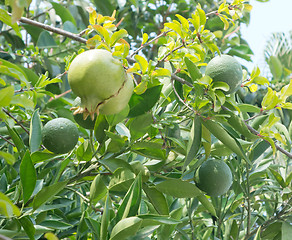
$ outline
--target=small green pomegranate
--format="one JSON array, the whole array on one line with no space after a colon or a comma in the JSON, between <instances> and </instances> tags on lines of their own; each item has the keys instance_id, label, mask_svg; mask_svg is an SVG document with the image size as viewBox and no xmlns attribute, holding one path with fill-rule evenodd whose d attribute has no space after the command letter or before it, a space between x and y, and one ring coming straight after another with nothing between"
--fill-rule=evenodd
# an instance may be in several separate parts
<instances>
[{"instance_id":1,"label":"small green pomegranate","mask_svg":"<svg viewBox=\"0 0 292 240\"><path fill-rule=\"evenodd\" d=\"M101 49L93 49L84 52L75 57L70 66L68 72L68 80L72 90L75 94L81 98L81 106L73 108L75 110L74 114L78 114L83 113L85 119L90 115L93 121L95 112L98 116L99 113L108 115L117 113L126 107L131 96L134 88L132 76L126 73L121 62L117 59L115 59L109 51Z\"/></svg>"}]
</instances>

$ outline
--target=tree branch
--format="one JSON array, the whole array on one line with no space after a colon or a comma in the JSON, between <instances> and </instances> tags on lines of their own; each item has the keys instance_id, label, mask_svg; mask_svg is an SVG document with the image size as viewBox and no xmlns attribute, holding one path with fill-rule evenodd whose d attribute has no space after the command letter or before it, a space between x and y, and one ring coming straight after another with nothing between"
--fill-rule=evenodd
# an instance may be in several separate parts
<instances>
[{"instance_id":1,"label":"tree branch","mask_svg":"<svg viewBox=\"0 0 292 240\"><path fill-rule=\"evenodd\" d=\"M4 108L2 108L2 111L16 122L27 134L29 134L29 130L26 129L22 124L23 123L21 123L9 112Z\"/></svg>"},{"instance_id":2,"label":"tree branch","mask_svg":"<svg viewBox=\"0 0 292 240\"><path fill-rule=\"evenodd\" d=\"M54 33L64 36L79 42L82 43L86 44L87 40L86 39L81 37L76 34L74 34L70 32L57 28L41 23L24 17L21 17L19 21L23 23L24 23L41 28Z\"/></svg>"},{"instance_id":3,"label":"tree branch","mask_svg":"<svg viewBox=\"0 0 292 240\"><path fill-rule=\"evenodd\" d=\"M276 149L281 152L287 156L292 159L292 153L289 152L282 148L274 142ZM249 125L244 121L244 122L246 126L252 134L257 135L255 136L260 136L260 133ZM227 110L225 111L230 111L229 109L223 106L222 105L222 109ZM267 140L263 139L265 141L270 144Z\"/></svg>"}]
</instances>

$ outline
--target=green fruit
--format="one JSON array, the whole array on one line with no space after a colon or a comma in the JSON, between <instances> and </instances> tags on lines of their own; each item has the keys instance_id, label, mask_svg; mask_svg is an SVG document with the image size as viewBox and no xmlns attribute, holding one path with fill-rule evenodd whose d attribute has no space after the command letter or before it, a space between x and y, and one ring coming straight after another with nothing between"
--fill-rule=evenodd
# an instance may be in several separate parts
<instances>
[{"instance_id":1,"label":"green fruit","mask_svg":"<svg viewBox=\"0 0 292 240\"><path fill-rule=\"evenodd\" d=\"M86 118L89 114L93 120L95 114L100 114L99 113L108 115L117 113L124 109L128 103L133 91L133 81L131 76L126 74L122 64L118 59L115 59L109 51L100 49L93 49L84 52L74 58L68 70L68 80L72 90L75 94L81 98L81 105L79 109L76 109L75 114L83 112Z\"/></svg>"},{"instance_id":2,"label":"green fruit","mask_svg":"<svg viewBox=\"0 0 292 240\"><path fill-rule=\"evenodd\" d=\"M134 161L130 163L130 164L132 168L134 173L137 175L141 172L142 176L142 180L143 182L147 182L149 180L150 176L150 172L147 167L142 164L142 163L138 161Z\"/></svg>"},{"instance_id":3,"label":"green fruit","mask_svg":"<svg viewBox=\"0 0 292 240\"><path fill-rule=\"evenodd\" d=\"M85 120L82 113L76 113L78 114L73 114L74 120L82 127L86 129L94 129L95 122L95 118L93 121L91 118L86 118ZM82 98L78 97L74 100L73 105L73 110L75 106L76 107L77 107L81 105L81 99Z\"/></svg>"},{"instance_id":4,"label":"green fruit","mask_svg":"<svg viewBox=\"0 0 292 240\"><path fill-rule=\"evenodd\" d=\"M214 16L216 17L212 17L208 19L206 23L205 28L208 29L213 32L214 31L223 30L224 28L224 24L222 20L221 20L219 16Z\"/></svg>"},{"instance_id":5,"label":"green fruit","mask_svg":"<svg viewBox=\"0 0 292 240\"><path fill-rule=\"evenodd\" d=\"M231 56L227 55L220 55L222 56L217 56L212 59L208 64L206 68L205 74L209 76L213 79L213 82L224 82L228 84L230 89L225 93L228 94L236 92L240 87L242 83L242 76L243 78L242 68L240 64L236 61L236 59Z\"/></svg>"},{"instance_id":6,"label":"green fruit","mask_svg":"<svg viewBox=\"0 0 292 240\"><path fill-rule=\"evenodd\" d=\"M50 151L57 154L61 154L66 153L70 151L74 148L78 141L79 133L78 134L78 129L74 123L68 119L64 118L56 118L46 123L42 130L42 141L44 146Z\"/></svg>"},{"instance_id":7,"label":"green fruit","mask_svg":"<svg viewBox=\"0 0 292 240\"><path fill-rule=\"evenodd\" d=\"M219 196L224 194L228 191L232 184L233 179L232 174L232 173L229 167L225 162L221 160L211 159L212 160L208 160L202 164L196 173L195 180L199 188L210 196Z\"/></svg>"}]
</instances>

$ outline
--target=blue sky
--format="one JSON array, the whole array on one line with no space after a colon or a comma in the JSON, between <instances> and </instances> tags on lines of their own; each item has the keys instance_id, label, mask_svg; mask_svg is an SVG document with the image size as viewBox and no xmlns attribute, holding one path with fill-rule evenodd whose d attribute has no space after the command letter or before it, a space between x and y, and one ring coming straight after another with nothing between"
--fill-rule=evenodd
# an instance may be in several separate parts
<instances>
[{"instance_id":1,"label":"blue sky","mask_svg":"<svg viewBox=\"0 0 292 240\"><path fill-rule=\"evenodd\" d=\"M253 7L251 14L251 18L250 23L247 27L243 26L242 29L243 38L247 40L249 44L255 55L252 59L253 59L253 63L244 63L251 71L254 65L262 67L264 63L263 50L266 42L269 38L273 32L289 32L292 28L292 0L270 0L269 2L263 3L259 2L255 0L251 0L250 3Z\"/></svg>"}]
</instances>

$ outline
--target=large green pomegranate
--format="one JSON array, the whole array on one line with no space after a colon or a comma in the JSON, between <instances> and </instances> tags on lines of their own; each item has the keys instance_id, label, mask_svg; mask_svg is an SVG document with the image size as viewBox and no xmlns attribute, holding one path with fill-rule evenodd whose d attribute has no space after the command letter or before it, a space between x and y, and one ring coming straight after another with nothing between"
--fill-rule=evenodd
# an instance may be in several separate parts
<instances>
[{"instance_id":1,"label":"large green pomegranate","mask_svg":"<svg viewBox=\"0 0 292 240\"><path fill-rule=\"evenodd\" d=\"M133 81L132 77L126 73L121 62L117 59L115 59L109 51L101 49L93 49L84 52L75 57L70 66L68 72L68 80L72 90L75 94L81 98L81 104L79 108L75 108L75 114L83 113L86 118L89 114L93 120L94 118L94 113L99 114L99 113L108 115L117 113L124 109L128 103L133 91Z\"/></svg>"}]
</instances>

